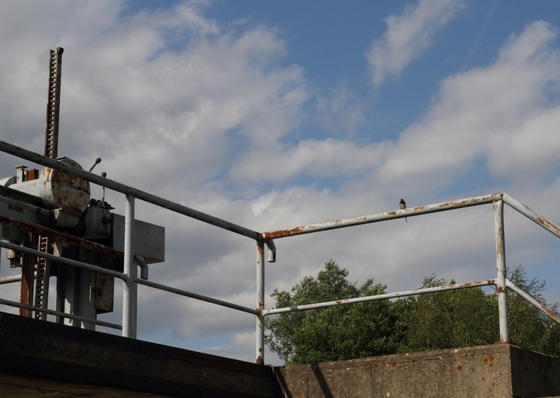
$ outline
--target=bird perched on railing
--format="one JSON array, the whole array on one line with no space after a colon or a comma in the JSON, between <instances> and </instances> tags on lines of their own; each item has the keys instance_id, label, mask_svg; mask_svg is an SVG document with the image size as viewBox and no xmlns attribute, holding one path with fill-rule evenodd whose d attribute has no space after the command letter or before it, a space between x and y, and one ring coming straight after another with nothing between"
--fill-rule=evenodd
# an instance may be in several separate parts
<instances>
[{"instance_id":1,"label":"bird perched on railing","mask_svg":"<svg viewBox=\"0 0 560 398\"><path fill-rule=\"evenodd\" d=\"M399 203L400 208L402 209L406 209L406 201L405 203L404 199L401 199ZM405 221L407 222L407 217L405 217Z\"/></svg>"}]
</instances>

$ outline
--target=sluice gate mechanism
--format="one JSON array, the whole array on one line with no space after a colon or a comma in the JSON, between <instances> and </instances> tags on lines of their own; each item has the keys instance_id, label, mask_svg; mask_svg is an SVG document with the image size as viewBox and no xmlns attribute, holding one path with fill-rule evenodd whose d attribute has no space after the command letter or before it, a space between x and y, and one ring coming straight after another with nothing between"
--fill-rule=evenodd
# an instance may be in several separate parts
<instances>
[{"instance_id":1,"label":"sluice gate mechanism","mask_svg":"<svg viewBox=\"0 0 560 398\"><path fill-rule=\"evenodd\" d=\"M115 276L81 267L74 267L61 259L68 259L83 262L112 271L122 272L125 240L125 217L111 211L115 209L105 201L104 190L102 199L91 198L90 182L56 169L45 167L39 170L17 165L16 175L0 179L0 211L1 239L12 244L5 250L11 268L21 268L19 308L20 315L45 320L48 314L54 315L59 323L87 329L95 329L98 314L113 312ZM62 59L63 49L50 50L44 156L76 169L83 169L78 162L66 157L58 157L58 146ZM164 261L164 228L153 224L134 220L135 240L133 244L136 262L143 267L142 275L147 279L147 265ZM56 278L56 301L54 309L49 309L49 286L52 278ZM98 157L89 172L102 160Z\"/></svg>"}]
</instances>

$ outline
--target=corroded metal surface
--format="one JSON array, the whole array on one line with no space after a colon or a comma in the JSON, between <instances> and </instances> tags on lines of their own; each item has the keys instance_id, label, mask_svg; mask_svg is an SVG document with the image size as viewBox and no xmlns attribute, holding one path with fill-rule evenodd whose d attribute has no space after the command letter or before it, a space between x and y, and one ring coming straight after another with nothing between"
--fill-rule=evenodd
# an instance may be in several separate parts
<instances>
[{"instance_id":1,"label":"corroded metal surface","mask_svg":"<svg viewBox=\"0 0 560 398\"><path fill-rule=\"evenodd\" d=\"M42 168L39 180L42 180L44 185L42 198L45 203L55 208L61 208L80 215L86 210L90 200L90 185L87 181L52 168ZM76 168L81 169L79 164L69 159L61 159L62 162Z\"/></svg>"},{"instance_id":2,"label":"corroded metal surface","mask_svg":"<svg viewBox=\"0 0 560 398\"><path fill-rule=\"evenodd\" d=\"M50 237L57 241L64 242L75 246L80 247L100 253L116 257L117 258L123 258L124 254L119 251L107 246L58 231L50 228L35 224L26 222L0 215L0 223L10 226L18 230L42 235L48 237Z\"/></svg>"},{"instance_id":3,"label":"corroded metal surface","mask_svg":"<svg viewBox=\"0 0 560 398\"><path fill-rule=\"evenodd\" d=\"M45 156L56 159L58 151L58 138L59 122L60 102L61 82L62 60L62 55L64 50L61 46L54 50L50 50L49 59L49 82L47 103L46 118L45 143L45 148L44 152Z\"/></svg>"},{"instance_id":4,"label":"corroded metal surface","mask_svg":"<svg viewBox=\"0 0 560 398\"><path fill-rule=\"evenodd\" d=\"M384 221L392 219L410 217L419 215L444 211L466 207L476 206L491 203L494 201L502 198L501 192L488 195L445 202L435 204L419 206L410 208L379 213L351 218L335 220L328 222L295 227L288 229L284 229L262 233L262 239L272 239L311 233L372 223Z\"/></svg>"},{"instance_id":5,"label":"corroded metal surface","mask_svg":"<svg viewBox=\"0 0 560 398\"><path fill-rule=\"evenodd\" d=\"M88 181L124 194L131 194L136 198L159 206L172 211L241 235L253 239L257 240L261 239L260 233L256 231L252 230L193 209L188 207L126 185L88 172L84 170L73 168L54 159L49 158L1 140L0 141L0 151L25 159L29 161L59 170Z\"/></svg>"}]
</instances>

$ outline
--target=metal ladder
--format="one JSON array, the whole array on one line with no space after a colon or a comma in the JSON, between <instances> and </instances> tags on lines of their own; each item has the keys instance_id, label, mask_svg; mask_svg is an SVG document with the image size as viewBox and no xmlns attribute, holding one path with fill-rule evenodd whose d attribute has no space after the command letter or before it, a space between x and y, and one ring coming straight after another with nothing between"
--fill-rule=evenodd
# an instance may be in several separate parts
<instances>
[{"instance_id":1,"label":"metal ladder","mask_svg":"<svg viewBox=\"0 0 560 398\"><path fill-rule=\"evenodd\" d=\"M43 257L37 257L37 268L35 286L35 307L46 309L48 305L49 282L50 274L50 261ZM44 236L39 236L38 243L38 251L46 253L52 254L50 239ZM46 320L46 312L35 311L35 318L37 319Z\"/></svg>"}]
</instances>

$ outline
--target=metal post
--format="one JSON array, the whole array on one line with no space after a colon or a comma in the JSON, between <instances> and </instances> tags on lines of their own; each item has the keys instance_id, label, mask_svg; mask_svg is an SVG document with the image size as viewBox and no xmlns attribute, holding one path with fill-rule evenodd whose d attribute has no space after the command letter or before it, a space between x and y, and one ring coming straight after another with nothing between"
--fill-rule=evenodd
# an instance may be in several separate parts
<instances>
[{"instance_id":1,"label":"metal post","mask_svg":"<svg viewBox=\"0 0 560 398\"><path fill-rule=\"evenodd\" d=\"M498 298L499 322L500 334L500 342L509 342L508 311L507 289L506 282L506 270L505 247L504 222L503 219L503 200L493 201L496 241L496 251L497 277L496 281Z\"/></svg>"},{"instance_id":2,"label":"metal post","mask_svg":"<svg viewBox=\"0 0 560 398\"><path fill-rule=\"evenodd\" d=\"M123 305L122 336L135 339L137 335L137 286L135 282L137 275L137 271L134 262L133 244L134 242L134 201L135 199L133 195L126 195L125 221L124 242L124 273L126 277L123 284Z\"/></svg>"},{"instance_id":3,"label":"metal post","mask_svg":"<svg viewBox=\"0 0 560 398\"><path fill-rule=\"evenodd\" d=\"M265 324L262 312L264 308L264 302L265 298L264 294L265 282L264 257L264 243L260 241L257 241L257 257L256 261L257 271L257 310L259 311L256 317L256 364L264 364L264 344Z\"/></svg>"}]
</instances>

